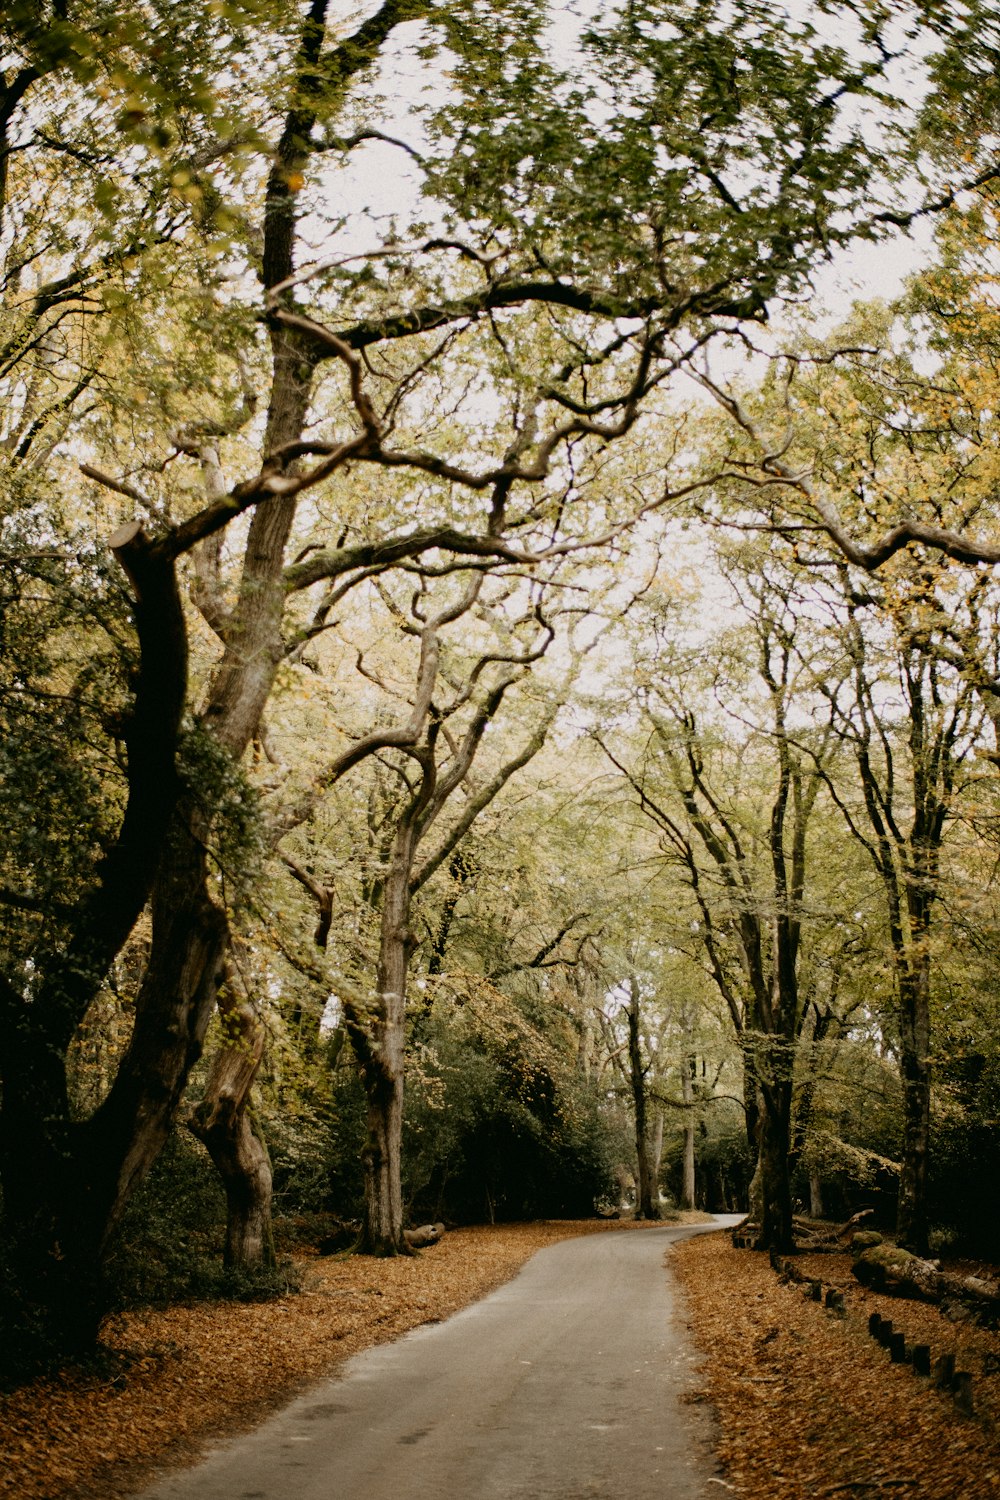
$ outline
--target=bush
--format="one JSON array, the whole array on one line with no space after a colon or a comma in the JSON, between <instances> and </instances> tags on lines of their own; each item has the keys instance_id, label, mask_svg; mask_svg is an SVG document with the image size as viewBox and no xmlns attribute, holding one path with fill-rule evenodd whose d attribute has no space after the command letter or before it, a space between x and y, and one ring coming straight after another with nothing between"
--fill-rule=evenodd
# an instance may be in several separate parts
<instances>
[{"instance_id":1,"label":"bush","mask_svg":"<svg viewBox=\"0 0 1000 1500\"><path fill-rule=\"evenodd\" d=\"M991 1044L988 1048L955 1047L938 1061L928 1187L930 1216L937 1244L952 1254L964 1253L1000 1259L1000 1141L996 1123L1000 1116L1000 1060Z\"/></svg>"},{"instance_id":2,"label":"bush","mask_svg":"<svg viewBox=\"0 0 1000 1500\"><path fill-rule=\"evenodd\" d=\"M115 1309L148 1304L162 1305L185 1300L265 1300L293 1290L296 1281L287 1265L250 1272L222 1266L226 1208L223 1187L207 1154L184 1129L177 1129L127 1208L114 1247L108 1274L109 1308Z\"/></svg>"},{"instance_id":3,"label":"bush","mask_svg":"<svg viewBox=\"0 0 1000 1500\"><path fill-rule=\"evenodd\" d=\"M601 1113L597 1099L571 1071L560 1066L557 1055L533 1044L529 1033L511 1029L499 1042L468 1024L434 1028L411 1069L404 1148L404 1190L413 1216L466 1222L544 1217L585 1217L594 1213L596 1202L614 1192L615 1131Z\"/></svg>"}]
</instances>

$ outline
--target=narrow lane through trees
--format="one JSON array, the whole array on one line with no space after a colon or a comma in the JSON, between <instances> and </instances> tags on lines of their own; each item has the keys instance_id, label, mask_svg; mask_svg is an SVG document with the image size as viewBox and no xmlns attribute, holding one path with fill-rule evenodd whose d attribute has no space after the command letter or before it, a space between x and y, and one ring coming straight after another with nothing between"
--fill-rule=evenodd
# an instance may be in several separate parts
<instances>
[{"instance_id":1,"label":"narrow lane through trees","mask_svg":"<svg viewBox=\"0 0 1000 1500\"><path fill-rule=\"evenodd\" d=\"M719 1215L714 1226L662 1226L582 1237L542 1249L511 1283L448 1320L354 1358L339 1375L316 1386L250 1435L226 1443L194 1469L166 1478L143 1494L142 1500L365 1500L439 1500L441 1494L495 1500L605 1500L625 1491L632 1500L700 1500L719 1491L712 1451L712 1423L706 1408L680 1400L694 1385L695 1352L680 1320L664 1255L672 1242L737 1219Z\"/></svg>"}]
</instances>

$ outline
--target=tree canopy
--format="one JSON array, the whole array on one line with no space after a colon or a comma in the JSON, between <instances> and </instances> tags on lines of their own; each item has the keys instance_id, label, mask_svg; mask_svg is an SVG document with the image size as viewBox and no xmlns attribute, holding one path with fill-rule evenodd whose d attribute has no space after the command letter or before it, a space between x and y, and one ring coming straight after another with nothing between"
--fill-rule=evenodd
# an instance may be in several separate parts
<instances>
[{"instance_id":1,"label":"tree canopy","mask_svg":"<svg viewBox=\"0 0 1000 1500\"><path fill-rule=\"evenodd\" d=\"M997 20L992 7L815 3L787 12L749 0L652 0L588 13L513 0L385 0L342 17L324 1L151 4L53 2L7 6L0 34L0 801L8 834L0 862L0 1150L9 1340L15 1359L93 1342L144 1182L181 1124L207 1147L226 1191L230 1266L270 1262L272 1190L360 1220L367 1249L404 1254L408 1212L536 1213L613 1203L632 1173L643 1213L657 1212L666 1172L677 1198L754 1206L763 1244L790 1244L796 1195L843 1199L874 1183L908 1244L964 1228L935 1186L935 1142L990 1129L993 808L1000 718L996 583ZM922 222L935 239L904 289L831 312L816 296L852 246L897 247Z\"/></svg>"}]
</instances>

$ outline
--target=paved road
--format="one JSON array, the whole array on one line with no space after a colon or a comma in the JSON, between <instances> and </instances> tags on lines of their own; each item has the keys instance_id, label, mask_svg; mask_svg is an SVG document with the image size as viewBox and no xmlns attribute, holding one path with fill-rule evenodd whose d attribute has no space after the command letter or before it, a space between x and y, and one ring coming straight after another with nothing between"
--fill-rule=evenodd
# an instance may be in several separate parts
<instances>
[{"instance_id":1,"label":"paved road","mask_svg":"<svg viewBox=\"0 0 1000 1500\"><path fill-rule=\"evenodd\" d=\"M253 1432L219 1447L194 1469L164 1479L141 1500L442 1500L618 1500L706 1500L726 1493L714 1477L711 1419L705 1408L679 1401L693 1382L694 1351L672 1310L673 1294L663 1263L668 1246L702 1228L666 1227L577 1238L544 1248L508 1285L443 1323L419 1329L396 1343L366 1352Z\"/></svg>"}]
</instances>

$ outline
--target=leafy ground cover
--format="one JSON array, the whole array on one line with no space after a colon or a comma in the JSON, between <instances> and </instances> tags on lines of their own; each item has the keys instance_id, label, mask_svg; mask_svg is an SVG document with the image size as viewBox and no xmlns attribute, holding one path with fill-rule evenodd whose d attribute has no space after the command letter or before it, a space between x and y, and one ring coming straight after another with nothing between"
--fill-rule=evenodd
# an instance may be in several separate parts
<instances>
[{"instance_id":1,"label":"leafy ground cover","mask_svg":"<svg viewBox=\"0 0 1000 1500\"><path fill-rule=\"evenodd\" d=\"M249 1428L307 1384L365 1348L393 1340L414 1327L446 1317L506 1282L537 1249L561 1239L592 1231L644 1227L624 1221L555 1221L457 1229L419 1257L390 1260L304 1256L299 1263L303 1290L265 1303L200 1303L134 1312L116 1317L104 1331L110 1354L102 1371L69 1370L54 1379L36 1381L0 1399L0 1495L17 1495L19 1500L108 1500L135 1493L157 1468L192 1462L208 1438Z\"/></svg>"},{"instance_id":2,"label":"leafy ground cover","mask_svg":"<svg viewBox=\"0 0 1000 1500\"><path fill-rule=\"evenodd\" d=\"M820 1500L830 1497L892 1496L900 1500L989 1500L1000 1495L1000 1333L952 1322L932 1305L872 1294L853 1279L848 1255L798 1256L802 1272L844 1290L847 1315L843 1320L808 1298L799 1284L778 1278L765 1256L733 1248L727 1235L700 1236L676 1247L670 1262L685 1287L689 1328L704 1357L700 1398L711 1401L719 1418L721 1457L729 1490L746 1500ZM962 1416L950 1398L889 1356L868 1334L868 1316L873 1310L891 1321L910 1343L929 1343L934 1355L955 1352L958 1366L973 1373L974 1417Z\"/></svg>"},{"instance_id":3,"label":"leafy ground cover","mask_svg":"<svg viewBox=\"0 0 1000 1500\"><path fill-rule=\"evenodd\" d=\"M848 1256L802 1256L801 1270L845 1291L849 1317L839 1320L777 1276L764 1256L732 1249L727 1235L699 1236L671 1249L669 1261L684 1285L690 1334L705 1355L699 1399L710 1401L717 1410L726 1486L743 1500L817 1500L888 1495L903 1500L989 1500L1000 1495L1000 1333L948 1321L934 1307L875 1295L852 1280ZM579 1233L644 1227L623 1222L557 1222L459 1229L414 1260L301 1256L302 1292L264 1303L203 1303L122 1314L106 1329L109 1357L102 1370L68 1371L0 1398L0 1492L32 1500L111 1500L137 1492L158 1468L191 1462L211 1437L244 1430L355 1353L460 1309L509 1279L539 1247ZM973 1372L976 1415L970 1420L905 1366L895 1366L867 1334L868 1313L890 1316L911 1342L925 1342Z\"/></svg>"}]
</instances>

